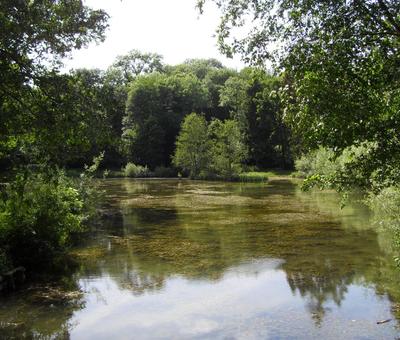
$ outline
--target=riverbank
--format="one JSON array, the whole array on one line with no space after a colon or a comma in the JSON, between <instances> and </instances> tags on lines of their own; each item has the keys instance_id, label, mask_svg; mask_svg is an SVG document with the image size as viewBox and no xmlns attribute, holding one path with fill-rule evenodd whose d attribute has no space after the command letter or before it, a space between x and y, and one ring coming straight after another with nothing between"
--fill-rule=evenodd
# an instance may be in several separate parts
<instances>
[{"instance_id":1,"label":"riverbank","mask_svg":"<svg viewBox=\"0 0 400 340\"><path fill-rule=\"evenodd\" d=\"M247 171L243 172L238 175L228 179L226 178L215 176L208 176L197 178L200 180L212 180L229 181L256 182L264 182L268 180L268 178L293 178L296 172L292 170L272 169L268 169L263 171ZM167 179L171 178L174 179L187 178L189 177L182 176L175 170L168 168L164 171L147 171L146 175L144 176L140 174L137 176L133 174L128 176L123 170L113 169L108 169L96 171L95 176L97 178L125 178L148 179ZM66 172L68 176L75 177L79 177L83 170L84 169L67 169ZM167 177L166 174L170 174Z\"/></svg>"}]
</instances>

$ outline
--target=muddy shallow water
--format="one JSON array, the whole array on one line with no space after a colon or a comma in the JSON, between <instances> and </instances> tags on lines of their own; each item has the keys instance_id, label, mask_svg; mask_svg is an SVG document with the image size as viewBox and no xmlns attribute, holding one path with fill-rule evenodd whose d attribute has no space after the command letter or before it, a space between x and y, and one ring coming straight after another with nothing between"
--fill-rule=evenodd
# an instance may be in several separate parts
<instances>
[{"instance_id":1,"label":"muddy shallow water","mask_svg":"<svg viewBox=\"0 0 400 340\"><path fill-rule=\"evenodd\" d=\"M263 184L251 184L165 180L103 180L109 212L106 221L95 230L85 244L72 252L80 264L64 280L71 296L58 300L55 289L32 288L0 300L0 335L19 338L124 339L311 339L397 339L400 335L400 272L394 264L390 237L375 227L367 211L362 205L353 204L340 211L337 195L331 192L302 193L295 182L282 178ZM386 323L376 324L389 319Z\"/></svg>"}]
</instances>

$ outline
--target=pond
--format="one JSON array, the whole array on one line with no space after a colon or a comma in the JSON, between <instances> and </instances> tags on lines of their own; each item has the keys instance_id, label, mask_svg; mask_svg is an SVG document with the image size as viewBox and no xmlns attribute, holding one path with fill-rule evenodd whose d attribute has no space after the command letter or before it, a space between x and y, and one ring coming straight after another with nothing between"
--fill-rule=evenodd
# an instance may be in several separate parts
<instances>
[{"instance_id":1,"label":"pond","mask_svg":"<svg viewBox=\"0 0 400 340\"><path fill-rule=\"evenodd\" d=\"M107 218L79 248L72 251L79 264L63 279L64 289L71 289L59 299L56 287L35 287L18 292L0 301L0 333L11 338L128 339L393 339L400 337L400 272L394 265L390 236L377 229L365 208L356 202L340 210L337 194L330 192L302 193L296 181L285 178L276 178L265 184L208 182L183 180L144 180L112 179L103 181L102 185L106 192Z\"/></svg>"}]
</instances>

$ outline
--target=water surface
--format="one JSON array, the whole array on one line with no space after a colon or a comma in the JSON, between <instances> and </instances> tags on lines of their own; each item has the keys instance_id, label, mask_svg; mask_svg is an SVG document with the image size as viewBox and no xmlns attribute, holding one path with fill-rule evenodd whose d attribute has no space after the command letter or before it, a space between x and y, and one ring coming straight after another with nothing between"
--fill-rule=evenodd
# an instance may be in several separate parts
<instances>
[{"instance_id":1,"label":"water surface","mask_svg":"<svg viewBox=\"0 0 400 340\"><path fill-rule=\"evenodd\" d=\"M397 319L400 315L400 274L393 262L389 237L375 228L364 206L353 204L340 211L337 195L331 192L302 193L295 182L279 177L266 184L251 184L165 180L104 180L103 185L106 191L107 218L74 254L80 264L64 281L73 293L77 288L82 292L62 301L41 296L39 288L23 291L3 300L0 309L0 329L9 336L22 337L88 339L293 339L397 339L400 335ZM377 321L393 319L383 325Z\"/></svg>"}]
</instances>

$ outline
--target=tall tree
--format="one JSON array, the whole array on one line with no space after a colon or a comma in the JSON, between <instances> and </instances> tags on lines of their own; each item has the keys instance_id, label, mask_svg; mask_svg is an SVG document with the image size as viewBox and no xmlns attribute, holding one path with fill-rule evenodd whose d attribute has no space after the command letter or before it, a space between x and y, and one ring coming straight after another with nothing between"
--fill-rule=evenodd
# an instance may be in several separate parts
<instances>
[{"instance_id":1,"label":"tall tree","mask_svg":"<svg viewBox=\"0 0 400 340\"><path fill-rule=\"evenodd\" d=\"M124 114L126 97L126 92L125 87L113 80L107 72L95 69L80 69L73 71L70 75L70 89L63 91L62 95L68 98L71 103L70 115L75 117L77 125L81 127L82 134L76 135L77 143L75 150L71 154L68 161L68 165L82 166L84 164L88 164L95 156L104 150L104 155L103 164L114 166L122 165L122 157L120 153L120 142L122 131L122 118ZM62 153L65 160L67 160L64 153Z\"/></svg>"},{"instance_id":2,"label":"tall tree","mask_svg":"<svg viewBox=\"0 0 400 340\"><path fill-rule=\"evenodd\" d=\"M109 69L108 72L112 73L113 72L117 74L120 78L120 82L127 84L133 80L140 75L147 74L155 72L163 72L165 67L162 56L156 53L143 53L137 50L133 50L124 55L118 56L115 61Z\"/></svg>"},{"instance_id":3,"label":"tall tree","mask_svg":"<svg viewBox=\"0 0 400 340\"><path fill-rule=\"evenodd\" d=\"M191 74L197 78L201 82L208 93L208 99L204 103L204 105L199 112L205 113L207 121L214 117L221 119L225 119L229 117L229 113L226 107L220 106L220 93L221 89L228 78L236 74L236 71L225 67L217 59L187 59L184 63L174 66L170 66L166 68L168 74Z\"/></svg>"},{"instance_id":4,"label":"tall tree","mask_svg":"<svg viewBox=\"0 0 400 340\"><path fill-rule=\"evenodd\" d=\"M190 177L195 178L208 169L211 152L210 154L211 143L208 136L207 123L204 117L195 113L188 114L182 123L181 130L177 138L176 145L176 149L173 158L174 165L181 168L189 173Z\"/></svg>"},{"instance_id":5,"label":"tall tree","mask_svg":"<svg viewBox=\"0 0 400 340\"><path fill-rule=\"evenodd\" d=\"M82 1L78 0L15 1L5 0L0 3L0 71L2 78L0 85L0 153L8 156L12 150L18 149L20 145L20 140L28 141L30 145L35 143L35 133L42 130L43 122L51 115L59 117L68 113L58 110L53 100L49 95L56 82L66 83L66 79L62 77L57 80L56 71L61 62L61 58L67 55L72 49L80 48L93 40L103 41L108 18L107 14L100 10L93 10L83 5ZM48 126L48 133L60 133Z\"/></svg>"},{"instance_id":6,"label":"tall tree","mask_svg":"<svg viewBox=\"0 0 400 340\"><path fill-rule=\"evenodd\" d=\"M240 129L244 136L245 141L249 148L248 162L264 168L270 167L281 167L286 168L291 166L291 158L289 150L289 136L288 129L282 121L282 114L278 94L279 87L281 83L279 78L270 75L262 70L254 68L248 68L243 70L238 74L228 79L221 91L221 105L229 109L231 118L237 121Z\"/></svg>"},{"instance_id":7,"label":"tall tree","mask_svg":"<svg viewBox=\"0 0 400 340\"><path fill-rule=\"evenodd\" d=\"M124 132L123 136L127 155L129 160L153 168L160 165L169 165L174 149L174 145L182 119L191 112L199 109L204 106L207 99L207 94L201 82L193 74L163 74L156 73L139 77L133 82L129 92L126 115L124 122ZM149 135L149 129L156 129L159 139L155 140L155 136Z\"/></svg>"},{"instance_id":8,"label":"tall tree","mask_svg":"<svg viewBox=\"0 0 400 340\"><path fill-rule=\"evenodd\" d=\"M356 159L345 171L341 180L342 184L369 186L373 178L385 185L398 182L400 175L398 170L400 163L400 143L398 137L400 129L399 105L400 101L400 43L400 3L394 0L346 1L307 1L269 0L261 2L240 0L236 1L215 1L222 10L222 20L218 30L220 46L227 54L238 52L248 61L264 64L271 59L283 73L285 83L282 89L286 120L309 148L314 148L320 145L334 149L337 153L352 145L370 145L368 153ZM234 28L247 22L249 33L243 39L235 37ZM362 177L350 175L362 168ZM199 0L200 7L205 1Z\"/></svg>"},{"instance_id":9,"label":"tall tree","mask_svg":"<svg viewBox=\"0 0 400 340\"><path fill-rule=\"evenodd\" d=\"M247 148L241 131L236 120L226 120L223 122L215 118L209 125L208 130L209 137L212 144L210 155L211 159L210 162L211 172L226 179L232 179L240 173L242 169L242 164L247 156Z\"/></svg>"}]
</instances>

